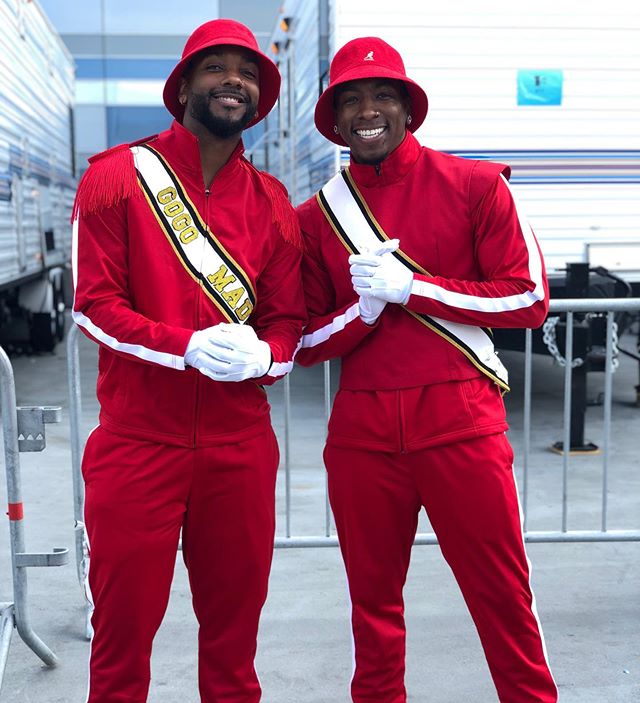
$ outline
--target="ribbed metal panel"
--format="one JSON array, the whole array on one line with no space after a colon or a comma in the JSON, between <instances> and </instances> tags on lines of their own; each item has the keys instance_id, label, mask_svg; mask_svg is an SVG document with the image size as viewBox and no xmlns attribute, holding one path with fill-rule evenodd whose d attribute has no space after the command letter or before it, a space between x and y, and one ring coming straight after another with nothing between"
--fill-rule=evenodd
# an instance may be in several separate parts
<instances>
[{"instance_id":1,"label":"ribbed metal panel","mask_svg":"<svg viewBox=\"0 0 640 703\"><path fill-rule=\"evenodd\" d=\"M36 3L23 0L0 0L0 88L0 285L5 285L16 279L42 270L45 264L63 262L70 248L71 229L69 223L70 209L75 182L72 176L70 109L73 99L73 64L70 55ZM47 252L44 243L44 230L53 229L54 251Z\"/></svg>"}]
</instances>

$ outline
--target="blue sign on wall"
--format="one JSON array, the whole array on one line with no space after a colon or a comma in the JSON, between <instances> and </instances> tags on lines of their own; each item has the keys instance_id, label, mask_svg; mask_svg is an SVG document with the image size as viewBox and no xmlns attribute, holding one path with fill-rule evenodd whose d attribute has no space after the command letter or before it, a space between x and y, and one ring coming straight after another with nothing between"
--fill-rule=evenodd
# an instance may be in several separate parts
<instances>
[{"instance_id":1,"label":"blue sign on wall","mask_svg":"<svg viewBox=\"0 0 640 703\"><path fill-rule=\"evenodd\" d=\"M562 105L563 70L545 70L519 69L517 77L517 105Z\"/></svg>"}]
</instances>

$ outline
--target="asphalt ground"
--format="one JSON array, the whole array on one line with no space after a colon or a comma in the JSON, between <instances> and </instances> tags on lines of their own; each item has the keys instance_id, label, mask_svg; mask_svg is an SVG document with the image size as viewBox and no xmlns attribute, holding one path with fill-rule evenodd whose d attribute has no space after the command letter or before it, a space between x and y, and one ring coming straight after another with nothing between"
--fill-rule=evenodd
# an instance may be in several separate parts
<instances>
[{"instance_id":1,"label":"asphalt ground","mask_svg":"<svg viewBox=\"0 0 640 703\"><path fill-rule=\"evenodd\" d=\"M64 567L29 569L29 610L34 630L61 659L57 668L45 668L14 630L0 700L15 703L80 703L85 701L89 644L85 637L84 605L75 566L65 345L50 354L12 356L18 405L58 405L63 408L61 424L46 425L47 447L43 453L20 454L27 552L38 552L68 546L71 560ZM533 568L532 580L550 661L564 703L630 703L640 701L640 543L554 543L527 545ZM347 703L352 664L346 584L337 548L276 549L268 599L261 623L257 664L265 703ZM497 700L478 639L456 585L436 546L415 546L405 594L408 631L407 682L409 701L431 703L492 702ZM292 534L324 535L324 472L321 459L324 425L322 369L296 369L292 377L291 448ZM562 458L548 450L562 436L563 371L547 357L534 356L528 529L559 530L561 522ZM608 516L610 529L640 529L640 409L636 404L637 364L624 356L613 380L612 439L608 493ZM184 566L179 554L168 612L155 642L149 703L197 703L196 630ZM603 456L571 457L568 474L568 529L600 529ZM504 352L502 357L511 372L513 391L507 398L518 480L522 481L522 353ZM85 433L95 424L97 408L94 396L96 357L94 345L81 338L80 351L83 392L82 428ZM12 601L9 541L7 528L0 533L0 601ZM587 410L586 439L602 444L602 407L595 405ZM269 391L277 434L284 437L283 383ZM284 473L281 466L278 485L278 535L285 533ZM589 397L597 399L603 388L603 374L589 374ZM423 517L419 531L430 530ZM333 366L333 387L338 373Z\"/></svg>"}]
</instances>

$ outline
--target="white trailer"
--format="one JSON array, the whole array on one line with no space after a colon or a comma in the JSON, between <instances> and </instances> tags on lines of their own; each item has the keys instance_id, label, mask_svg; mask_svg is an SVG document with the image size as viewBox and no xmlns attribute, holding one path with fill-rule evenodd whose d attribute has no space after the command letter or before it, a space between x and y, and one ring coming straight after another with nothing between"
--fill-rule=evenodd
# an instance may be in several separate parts
<instances>
[{"instance_id":1,"label":"white trailer","mask_svg":"<svg viewBox=\"0 0 640 703\"><path fill-rule=\"evenodd\" d=\"M586 262L608 268L634 284L640 283L640 5L623 0L587 4L578 0L540 0L534 4L508 0L453 0L446 2L359 0L284 0L272 37L272 53L284 77L279 109L270 116L266 135L253 155L286 183L295 205L312 195L348 158L347 150L332 146L315 131L312 112L321 86L327 86L328 60L340 46L356 36L380 36L402 52L408 74L425 88L430 99L429 115L415 136L426 146L459 155L504 162L512 166L512 185L540 240L550 276L558 278L568 262Z\"/></svg>"},{"instance_id":2,"label":"white trailer","mask_svg":"<svg viewBox=\"0 0 640 703\"><path fill-rule=\"evenodd\" d=\"M74 83L73 59L38 3L33 0L0 0L0 182L0 343L7 346L28 344L36 350L51 350L64 334L65 282L70 261L71 229L69 222L75 189L72 122Z\"/></svg>"}]
</instances>

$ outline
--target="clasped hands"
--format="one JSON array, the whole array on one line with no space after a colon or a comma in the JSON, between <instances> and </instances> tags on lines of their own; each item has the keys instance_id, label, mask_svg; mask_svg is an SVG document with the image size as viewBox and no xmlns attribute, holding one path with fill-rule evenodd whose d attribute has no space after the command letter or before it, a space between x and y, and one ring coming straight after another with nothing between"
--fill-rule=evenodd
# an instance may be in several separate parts
<instances>
[{"instance_id":1,"label":"clasped hands","mask_svg":"<svg viewBox=\"0 0 640 703\"><path fill-rule=\"evenodd\" d=\"M364 322L371 325L375 322L388 302L403 304L407 302L410 296L413 279L412 273L391 254L399 247L399 239L391 239L375 250L352 255L348 258L353 288L359 296L359 307L360 315Z\"/></svg>"},{"instance_id":2,"label":"clasped hands","mask_svg":"<svg viewBox=\"0 0 640 703\"><path fill-rule=\"evenodd\" d=\"M239 381L262 376L268 372L272 362L271 350L268 344L258 338L253 328L248 325L221 323L206 329L194 332L187 347L184 358L186 364L196 368L204 375L216 381Z\"/></svg>"}]
</instances>

